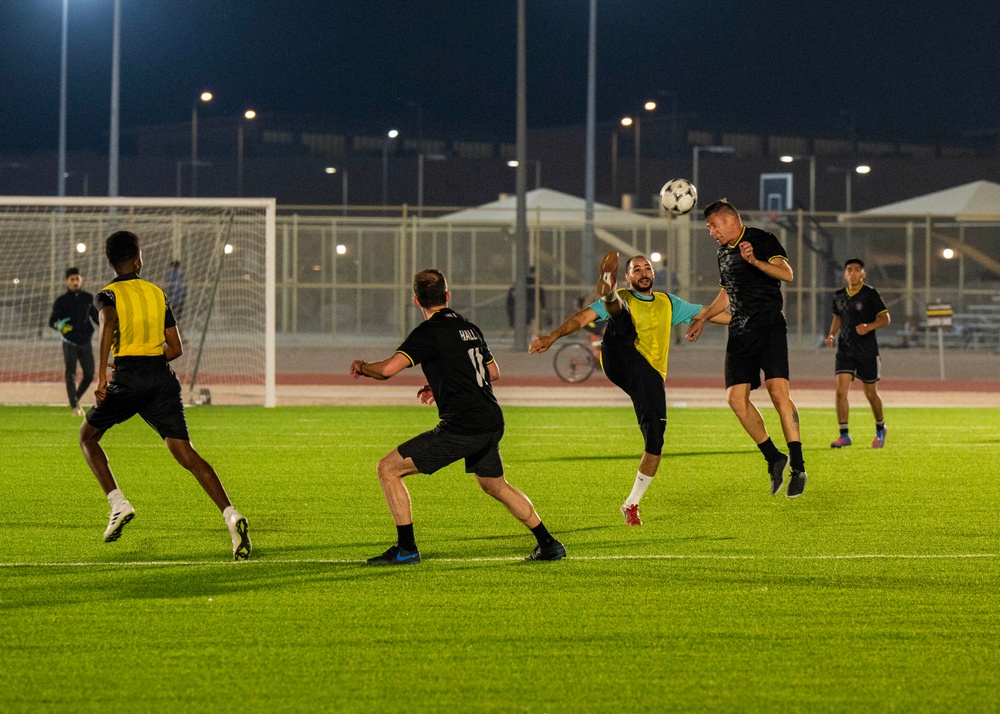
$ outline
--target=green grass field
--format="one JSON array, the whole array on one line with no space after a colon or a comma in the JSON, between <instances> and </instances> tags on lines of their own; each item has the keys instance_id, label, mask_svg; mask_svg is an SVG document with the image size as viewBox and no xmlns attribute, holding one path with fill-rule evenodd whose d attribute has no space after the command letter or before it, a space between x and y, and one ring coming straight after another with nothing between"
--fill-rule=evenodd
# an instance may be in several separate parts
<instances>
[{"instance_id":1,"label":"green grass field","mask_svg":"<svg viewBox=\"0 0 1000 714\"><path fill-rule=\"evenodd\" d=\"M643 528L625 528L617 509L632 485L641 443L631 410L508 408L503 450L508 479L530 495L547 526L567 545L568 559L554 563L522 563L535 540L457 466L408 479L423 562L417 567L373 568L361 563L393 542L396 535L374 474L375 462L397 443L435 423L429 408L206 408L188 413L195 446L216 466L234 502L249 518L255 553L250 563L230 563L230 540L221 517L191 476L177 466L153 432L137 419L108 433L104 442L117 477L138 513L118 543L101 543L108 507L75 442L79 420L55 408L0 408L5 465L0 530L0 711L23 711L728 711L997 711L1000 706L1000 478L1000 409L891 409L886 450L871 450L871 414L856 409L851 449L828 449L837 427L831 410L802 410L809 484L801 499L770 498L763 460L726 409L672 409L663 464L642 505Z\"/></svg>"}]
</instances>

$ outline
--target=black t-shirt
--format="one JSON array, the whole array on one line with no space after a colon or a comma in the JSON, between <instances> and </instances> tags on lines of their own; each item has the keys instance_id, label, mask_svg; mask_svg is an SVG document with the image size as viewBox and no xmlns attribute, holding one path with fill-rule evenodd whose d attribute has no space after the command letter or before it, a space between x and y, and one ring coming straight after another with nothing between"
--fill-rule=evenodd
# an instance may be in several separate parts
<instances>
[{"instance_id":1,"label":"black t-shirt","mask_svg":"<svg viewBox=\"0 0 1000 714\"><path fill-rule=\"evenodd\" d=\"M754 256L759 260L767 262L776 257L787 259L786 253L775 235L755 228L745 227L743 233L734 244L719 247L718 260L720 272L720 284L728 294L732 316L730 324L730 335L742 335L773 323L785 321L782 311L783 305L780 281L769 276L743 259L740 250L740 243L749 242L753 247Z\"/></svg>"},{"instance_id":2,"label":"black t-shirt","mask_svg":"<svg viewBox=\"0 0 1000 714\"><path fill-rule=\"evenodd\" d=\"M833 315L840 317L840 327L837 353L854 358L870 358L879 354L875 330L860 336L856 331L856 326L874 322L879 314L887 310L885 305L877 290L863 284L853 296L849 294L846 287L836 291L833 297L832 305Z\"/></svg>"},{"instance_id":3,"label":"black t-shirt","mask_svg":"<svg viewBox=\"0 0 1000 714\"><path fill-rule=\"evenodd\" d=\"M494 359L479 328L449 308L443 308L415 328L396 351L409 359L412 365L420 364L434 395L442 428L452 433L465 435L487 433L503 427L504 423L502 411L493 394L487 367Z\"/></svg>"}]
</instances>

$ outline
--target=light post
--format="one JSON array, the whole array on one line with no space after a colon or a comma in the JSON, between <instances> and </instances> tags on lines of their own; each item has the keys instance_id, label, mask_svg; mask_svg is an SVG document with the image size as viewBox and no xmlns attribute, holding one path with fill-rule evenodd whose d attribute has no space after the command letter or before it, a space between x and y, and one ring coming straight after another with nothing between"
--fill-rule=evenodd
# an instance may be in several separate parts
<instances>
[{"instance_id":1,"label":"light post","mask_svg":"<svg viewBox=\"0 0 1000 714\"><path fill-rule=\"evenodd\" d=\"M783 155L778 159L784 163L791 163L797 160L809 159L809 213L815 213L815 199L816 177L816 156L811 154L807 156L797 155Z\"/></svg>"},{"instance_id":2,"label":"light post","mask_svg":"<svg viewBox=\"0 0 1000 714\"><path fill-rule=\"evenodd\" d=\"M847 221L845 231L845 246L848 253L849 257L855 255L850 215L853 211L852 198L852 178L854 173L865 175L871 172L871 166L864 164L859 164L852 167L841 169L838 167L830 167L833 171L843 170L845 177L845 209Z\"/></svg>"},{"instance_id":3,"label":"light post","mask_svg":"<svg viewBox=\"0 0 1000 714\"><path fill-rule=\"evenodd\" d=\"M388 206L388 151L391 140L395 139L399 134L398 130L394 129L390 129L386 134L383 140L382 175L382 207Z\"/></svg>"},{"instance_id":4,"label":"light post","mask_svg":"<svg viewBox=\"0 0 1000 714\"><path fill-rule=\"evenodd\" d=\"M534 164L535 190L541 188L541 175L542 165L540 160L528 160L525 164ZM506 162L507 167L516 168L519 166L519 162L515 159L511 159Z\"/></svg>"},{"instance_id":5,"label":"light post","mask_svg":"<svg viewBox=\"0 0 1000 714\"><path fill-rule=\"evenodd\" d=\"M59 113L59 142L57 196L65 196L66 184L66 133L67 111L67 78L68 56L68 0L63 0L62 7L61 42L60 98Z\"/></svg>"},{"instance_id":6,"label":"light post","mask_svg":"<svg viewBox=\"0 0 1000 714\"><path fill-rule=\"evenodd\" d=\"M691 181L697 189L699 178L699 156L701 152L721 154L721 153L730 154L735 152L734 147L721 145L701 146L692 146L692 177Z\"/></svg>"},{"instance_id":7,"label":"light post","mask_svg":"<svg viewBox=\"0 0 1000 714\"><path fill-rule=\"evenodd\" d=\"M634 169L635 173L634 184L634 193L637 201L638 199L641 183L641 112L637 111L634 116L626 116L621 119L621 125L627 127L632 126L634 130ZM651 100L644 103L642 109L648 112L656 111L657 106L656 102Z\"/></svg>"},{"instance_id":8,"label":"light post","mask_svg":"<svg viewBox=\"0 0 1000 714\"><path fill-rule=\"evenodd\" d=\"M346 208L348 204L348 170L343 168L339 169L337 167L329 166L324 169L326 174L333 175L339 172L341 173L341 201L346 213Z\"/></svg>"},{"instance_id":9,"label":"light post","mask_svg":"<svg viewBox=\"0 0 1000 714\"><path fill-rule=\"evenodd\" d=\"M237 197L243 197L244 187L244 121L238 121L237 146ZM256 118L256 111L249 109L244 112L243 116L243 120L250 121Z\"/></svg>"},{"instance_id":10,"label":"light post","mask_svg":"<svg viewBox=\"0 0 1000 714\"><path fill-rule=\"evenodd\" d=\"M845 171L845 207L848 214L852 213L852 177L853 173L857 173L863 175L870 173L872 168L869 165L861 164Z\"/></svg>"},{"instance_id":11,"label":"light post","mask_svg":"<svg viewBox=\"0 0 1000 714\"><path fill-rule=\"evenodd\" d=\"M119 175L119 138L120 92L120 0L114 0L113 33L111 105L110 112L108 193L110 197L118 197Z\"/></svg>"},{"instance_id":12,"label":"light post","mask_svg":"<svg viewBox=\"0 0 1000 714\"><path fill-rule=\"evenodd\" d=\"M192 103L192 119L191 124L192 128L191 141L191 197L197 196L197 178L198 156L198 102L205 103L211 102L213 98L212 92L204 91L199 95L198 100Z\"/></svg>"}]
</instances>

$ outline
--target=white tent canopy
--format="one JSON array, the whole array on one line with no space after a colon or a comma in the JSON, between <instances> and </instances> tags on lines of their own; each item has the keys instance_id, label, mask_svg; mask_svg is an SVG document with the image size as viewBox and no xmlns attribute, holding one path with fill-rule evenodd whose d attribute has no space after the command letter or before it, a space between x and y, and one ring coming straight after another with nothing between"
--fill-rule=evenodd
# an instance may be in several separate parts
<instances>
[{"instance_id":1,"label":"white tent canopy","mask_svg":"<svg viewBox=\"0 0 1000 714\"><path fill-rule=\"evenodd\" d=\"M1000 184L981 180L863 211L860 215L869 216L924 216L953 217L963 220L972 218L995 217L1000 216Z\"/></svg>"},{"instance_id":2,"label":"white tent canopy","mask_svg":"<svg viewBox=\"0 0 1000 714\"><path fill-rule=\"evenodd\" d=\"M550 189L540 188L526 192L526 206L529 222L536 223L583 224L585 219L585 199ZM514 223L516 219L516 195L505 198L476 207L441 216L438 220L450 223ZM621 226L648 225L655 219L595 202L594 207L594 223Z\"/></svg>"}]
</instances>

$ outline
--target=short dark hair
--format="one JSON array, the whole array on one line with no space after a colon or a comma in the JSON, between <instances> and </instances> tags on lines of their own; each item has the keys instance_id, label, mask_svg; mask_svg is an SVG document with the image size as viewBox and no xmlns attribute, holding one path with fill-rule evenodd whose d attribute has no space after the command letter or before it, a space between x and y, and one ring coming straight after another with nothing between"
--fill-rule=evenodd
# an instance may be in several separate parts
<instances>
[{"instance_id":1,"label":"short dark hair","mask_svg":"<svg viewBox=\"0 0 1000 714\"><path fill-rule=\"evenodd\" d=\"M80 270L76 267L68 267L65 273L65 280L75 275L80 275Z\"/></svg>"},{"instance_id":2,"label":"short dark hair","mask_svg":"<svg viewBox=\"0 0 1000 714\"><path fill-rule=\"evenodd\" d=\"M858 265L860 268L865 269L865 264L861 259L855 258L851 258L845 262L844 266L845 270L849 265L854 264Z\"/></svg>"},{"instance_id":3,"label":"short dark hair","mask_svg":"<svg viewBox=\"0 0 1000 714\"><path fill-rule=\"evenodd\" d=\"M712 215L719 212L724 212L729 213L741 221L741 218L739 212L727 199L723 198L723 199L716 201L705 208L703 212L703 218L706 220Z\"/></svg>"},{"instance_id":4,"label":"short dark hair","mask_svg":"<svg viewBox=\"0 0 1000 714\"><path fill-rule=\"evenodd\" d=\"M106 257L113 268L119 272L127 262L133 260L139 256L139 238L135 233L125 230L116 232L107 237L105 248Z\"/></svg>"},{"instance_id":5,"label":"short dark hair","mask_svg":"<svg viewBox=\"0 0 1000 714\"><path fill-rule=\"evenodd\" d=\"M645 255L639 254L629 258L625 265L625 271L628 272L632 266L633 262L638 259L643 259L650 263L649 259Z\"/></svg>"},{"instance_id":6,"label":"short dark hair","mask_svg":"<svg viewBox=\"0 0 1000 714\"><path fill-rule=\"evenodd\" d=\"M416 274L413 281L413 291L419 305L423 308L428 308L446 305L448 288L445 276L437 269L429 268L421 271Z\"/></svg>"}]
</instances>

